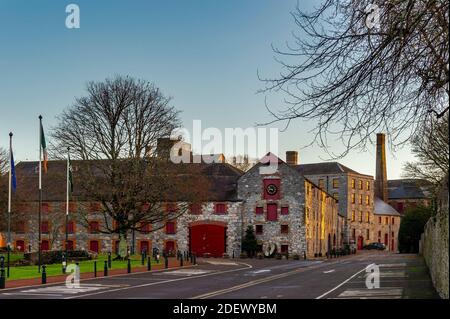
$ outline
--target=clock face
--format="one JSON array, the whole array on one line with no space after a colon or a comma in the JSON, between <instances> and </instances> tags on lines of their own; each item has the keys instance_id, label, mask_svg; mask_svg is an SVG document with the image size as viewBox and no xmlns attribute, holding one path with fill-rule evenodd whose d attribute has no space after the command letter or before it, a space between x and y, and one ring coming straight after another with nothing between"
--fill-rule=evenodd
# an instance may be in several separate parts
<instances>
[{"instance_id":1,"label":"clock face","mask_svg":"<svg viewBox=\"0 0 450 319\"><path fill-rule=\"evenodd\" d=\"M269 195L275 195L277 193L278 189L276 185L274 184L269 184L268 186L267 184L266 190Z\"/></svg>"}]
</instances>

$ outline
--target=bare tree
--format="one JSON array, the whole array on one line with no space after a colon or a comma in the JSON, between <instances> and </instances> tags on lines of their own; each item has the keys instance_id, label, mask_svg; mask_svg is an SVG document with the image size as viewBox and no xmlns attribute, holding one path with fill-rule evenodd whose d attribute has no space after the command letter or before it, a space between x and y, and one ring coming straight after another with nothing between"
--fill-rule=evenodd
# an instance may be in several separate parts
<instances>
[{"instance_id":1,"label":"bare tree","mask_svg":"<svg viewBox=\"0 0 450 319\"><path fill-rule=\"evenodd\" d=\"M436 190L448 172L450 151L449 153L449 128L448 121L443 118L439 119L433 119L426 123L413 137L411 141L412 147L412 152L416 157L418 161L405 163L404 172L405 177L418 178L428 180L437 186Z\"/></svg>"},{"instance_id":2,"label":"bare tree","mask_svg":"<svg viewBox=\"0 0 450 319\"><path fill-rule=\"evenodd\" d=\"M0 147L0 175L2 176L7 173L7 172L9 168L9 155L6 149Z\"/></svg>"},{"instance_id":3,"label":"bare tree","mask_svg":"<svg viewBox=\"0 0 450 319\"><path fill-rule=\"evenodd\" d=\"M158 160L154 155L158 138L168 137L174 128L179 125L178 111L169 105L170 99L166 98L155 86L142 80L118 76L100 83L90 82L87 86L88 96L77 99L74 105L65 111L59 118L59 123L54 129L52 134L55 152L62 155L69 146L73 157L81 160L76 171L76 179L83 191L92 201L101 203L102 227L99 232L119 234L122 248L130 230L141 231L148 223L157 226L152 229L157 230L161 222L176 218L187 211L189 204L196 201L201 191L201 187L193 187L194 179L182 178L178 171L170 163ZM166 206L163 202L179 202L181 199L184 202L173 209ZM90 217L85 213L85 223Z\"/></svg>"},{"instance_id":4,"label":"bare tree","mask_svg":"<svg viewBox=\"0 0 450 319\"><path fill-rule=\"evenodd\" d=\"M364 149L376 132L387 132L391 139L391 146L398 146L408 141L416 130L433 116L440 118L448 112L449 83L448 48L449 1L443 0L365 0L359 1L323 0L321 5L311 13L304 12L299 7L291 14L300 31L293 34L294 43L288 43L286 49L273 48L282 67L279 77L273 78L260 78L267 85L261 92L281 92L285 97L286 108L275 110L268 109L275 118L270 123L284 121L288 124L294 119L313 120L317 122L317 126L313 131L315 137L313 142L327 150L329 138L341 140L347 148L340 154L329 154L335 157L344 156L354 148Z\"/></svg>"}]
</instances>

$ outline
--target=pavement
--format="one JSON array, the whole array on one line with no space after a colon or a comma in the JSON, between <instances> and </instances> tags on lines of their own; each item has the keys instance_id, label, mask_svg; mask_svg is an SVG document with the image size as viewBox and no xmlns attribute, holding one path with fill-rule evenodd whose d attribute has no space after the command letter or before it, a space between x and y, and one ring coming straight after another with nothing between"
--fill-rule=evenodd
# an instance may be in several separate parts
<instances>
[{"instance_id":1,"label":"pavement","mask_svg":"<svg viewBox=\"0 0 450 319\"><path fill-rule=\"evenodd\" d=\"M406 298L435 299L439 298L432 285L430 277L422 258L416 255L402 255L385 252L365 251L355 255L327 260L283 260L265 259L261 260L251 259L198 259L198 265L160 271L135 273L115 276L94 278L82 280L79 288L70 288L62 284L51 284L29 287L4 289L0 291L0 299L395 299ZM369 282L370 289L365 285Z\"/></svg>"}]
</instances>

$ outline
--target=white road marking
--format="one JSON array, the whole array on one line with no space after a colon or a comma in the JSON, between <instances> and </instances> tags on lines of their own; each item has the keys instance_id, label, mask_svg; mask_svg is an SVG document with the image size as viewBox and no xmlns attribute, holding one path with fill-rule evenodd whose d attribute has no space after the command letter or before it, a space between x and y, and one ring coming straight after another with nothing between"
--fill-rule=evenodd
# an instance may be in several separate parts
<instances>
[{"instance_id":1,"label":"white road marking","mask_svg":"<svg viewBox=\"0 0 450 319\"><path fill-rule=\"evenodd\" d=\"M314 299L321 299L327 295L341 287L364 271L365 271L367 267L374 265L372 264L368 266L363 268L363 269L359 271L350 277L340 284L334 288L321 295Z\"/></svg>"},{"instance_id":2,"label":"white road marking","mask_svg":"<svg viewBox=\"0 0 450 319\"><path fill-rule=\"evenodd\" d=\"M384 288L372 289L350 289L346 290L339 295L338 298L343 297L353 298L364 297L377 297L377 298L382 296L391 297L397 296L400 297L403 295L403 288L388 288L382 287Z\"/></svg>"},{"instance_id":3,"label":"white road marking","mask_svg":"<svg viewBox=\"0 0 450 319\"><path fill-rule=\"evenodd\" d=\"M210 270L192 269L179 269L181 270L168 271L170 272L162 273L157 274L160 275L167 275L186 276L190 276L206 274L211 272Z\"/></svg>"},{"instance_id":4,"label":"white road marking","mask_svg":"<svg viewBox=\"0 0 450 319\"><path fill-rule=\"evenodd\" d=\"M109 285L93 284L89 285L85 284L81 284L79 288L71 288L64 286L50 286L39 288L27 289L19 291L20 292L2 293L5 295L22 295L27 296L25 295L36 296L43 296L60 297L64 295L70 295L88 292L120 287L130 286L128 285Z\"/></svg>"},{"instance_id":5,"label":"white road marking","mask_svg":"<svg viewBox=\"0 0 450 319\"><path fill-rule=\"evenodd\" d=\"M186 277L157 282L138 285L120 288L104 291L95 292L78 296L68 297L64 299L73 299L91 296L101 294L119 291L152 286L167 283L181 281L198 278L207 277L214 275L229 273L240 271L253 268L253 266L245 263L240 263L246 267L224 271L214 272L193 277Z\"/></svg>"},{"instance_id":6,"label":"white road marking","mask_svg":"<svg viewBox=\"0 0 450 319\"><path fill-rule=\"evenodd\" d=\"M251 272L254 274L257 274L271 272L271 270L269 269L265 269L261 270Z\"/></svg>"},{"instance_id":7,"label":"white road marking","mask_svg":"<svg viewBox=\"0 0 450 319\"><path fill-rule=\"evenodd\" d=\"M335 270L333 269L331 270L325 271L322 273L326 274L335 272Z\"/></svg>"},{"instance_id":8,"label":"white road marking","mask_svg":"<svg viewBox=\"0 0 450 319\"><path fill-rule=\"evenodd\" d=\"M390 264L381 264L377 265L380 267L389 268L396 268L398 267L399 268L408 266L405 264L407 263L392 263Z\"/></svg>"},{"instance_id":9,"label":"white road marking","mask_svg":"<svg viewBox=\"0 0 450 319\"><path fill-rule=\"evenodd\" d=\"M234 262L229 262L213 261L207 261L207 263L214 265L218 265L233 266L237 266L238 264Z\"/></svg>"}]
</instances>

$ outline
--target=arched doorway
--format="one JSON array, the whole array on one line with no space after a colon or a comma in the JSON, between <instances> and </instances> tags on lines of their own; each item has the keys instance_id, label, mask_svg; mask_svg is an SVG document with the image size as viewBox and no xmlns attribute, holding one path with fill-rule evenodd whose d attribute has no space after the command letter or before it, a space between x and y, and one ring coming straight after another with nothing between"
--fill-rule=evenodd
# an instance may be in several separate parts
<instances>
[{"instance_id":1,"label":"arched doorway","mask_svg":"<svg viewBox=\"0 0 450 319\"><path fill-rule=\"evenodd\" d=\"M213 257L222 257L226 250L226 227L225 223L213 222L203 222L201 223L195 223L191 225L189 230L190 236L189 245L192 252L199 256L207 255Z\"/></svg>"},{"instance_id":2,"label":"arched doorway","mask_svg":"<svg viewBox=\"0 0 450 319\"><path fill-rule=\"evenodd\" d=\"M362 250L363 248L364 238L361 236L358 237L357 248L358 250Z\"/></svg>"}]
</instances>

